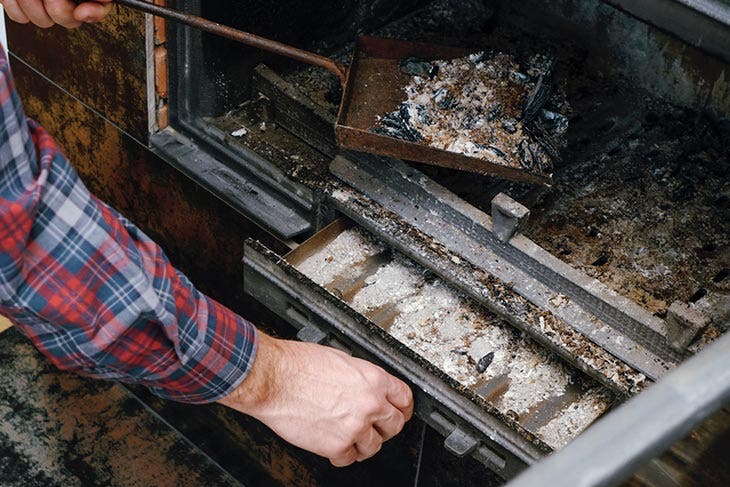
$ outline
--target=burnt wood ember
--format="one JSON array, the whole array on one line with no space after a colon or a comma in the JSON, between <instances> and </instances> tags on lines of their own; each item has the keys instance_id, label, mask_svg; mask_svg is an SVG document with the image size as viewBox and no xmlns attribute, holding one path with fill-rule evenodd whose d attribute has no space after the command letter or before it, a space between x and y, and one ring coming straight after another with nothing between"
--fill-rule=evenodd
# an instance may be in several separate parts
<instances>
[{"instance_id":1,"label":"burnt wood ember","mask_svg":"<svg viewBox=\"0 0 730 487\"><path fill-rule=\"evenodd\" d=\"M540 174L551 174L554 160L559 158L558 148L566 145L563 137L568 125L567 118L557 111L566 101L553 94L551 76L554 62L553 58L545 55L534 55L521 65L513 56L501 52L483 51L459 59L427 61L411 57L399 61L400 70L412 77L404 90L407 98L393 111L379 117L372 132L412 142L424 143L433 147Z\"/></svg>"},{"instance_id":2,"label":"burnt wood ember","mask_svg":"<svg viewBox=\"0 0 730 487\"><path fill-rule=\"evenodd\" d=\"M495 353L493 350L482 357L477 363L476 368L477 372L481 373L485 372L494 359Z\"/></svg>"}]
</instances>

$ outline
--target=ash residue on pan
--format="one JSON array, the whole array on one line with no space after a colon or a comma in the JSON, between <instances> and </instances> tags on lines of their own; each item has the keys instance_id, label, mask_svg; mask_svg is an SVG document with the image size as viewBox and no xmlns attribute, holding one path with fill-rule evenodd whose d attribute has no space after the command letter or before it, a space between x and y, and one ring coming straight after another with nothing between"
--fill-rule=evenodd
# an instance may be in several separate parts
<instances>
[{"instance_id":1,"label":"ash residue on pan","mask_svg":"<svg viewBox=\"0 0 730 487\"><path fill-rule=\"evenodd\" d=\"M553 162L559 158L558 149L565 146L564 134L568 125L567 118L560 113L569 111L565 99L551 90L552 57L536 54L520 65L513 56L500 52L484 51L458 59L429 61L410 58L399 61L400 69L412 77L404 90L407 98L393 111L378 118L372 132L412 142L426 144L436 148L531 172L548 175L552 173Z\"/></svg>"},{"instance_id":2,"label":"ash residue on pan","mask_svg":"<svg viewBox=\"0 0 730 487\"><path fill-rule=\"evenodd\" d=\"M344 231L297 265L297 269L385 330L393 337L463 386L475 393L505 417L517 422L552 448L559 449L576 436L610 407L614 397L609 391L565 364L558 358L489 311L473 302L423 268L398 253L384 254L386 246L358 228L352 228Z\"/></svg>"}]
</instances>

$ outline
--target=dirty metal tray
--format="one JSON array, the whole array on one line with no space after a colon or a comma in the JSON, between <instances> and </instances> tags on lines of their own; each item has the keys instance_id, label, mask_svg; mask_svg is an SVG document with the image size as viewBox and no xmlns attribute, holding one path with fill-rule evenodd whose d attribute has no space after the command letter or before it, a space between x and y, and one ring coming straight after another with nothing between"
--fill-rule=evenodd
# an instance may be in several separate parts
<instances>
[{"instance_id":1,"label":"dirty metal tray","mask_svg":"<svg viewBox=\"0 0 730 487\"><path fill-rule=\"evenodd\" d=\"M440 149L421 143L415 143L371 132L377 117L393 111L403 101L405 88L411 77L398 68L398 62L403 59L413 57L426 60L451 59L467 55L475 50L445 46L361 36L357 42L339 112L335 129L340 147L450 168L532 183L550 185L552 181L551 175L531 172ZM374 98L373 93L380 94Z\"/></svg>"},{"instance_id":2,"label":"dirty metal tray","mask_svg":"<svg viewBox=\"0 0 730 487\"><path fill-rule=\"evenodd\" d=\"M335 273L327 271L311 279L297 268L311 274L312 266L306 263L322 257L322 251L339 237L354 232L365 233L350 222L339 219L283 258L254 241L247 241L244 254L244 286L246 291L300 330L298 338L339 347L384 366L409 382L413 387L416 398L416 415L445 436L445 448L460 456L470 454L507 480L551 450L551 446L534 433L555 419L562 429L573 429L571 437L580 432L566 412L573 407L590 407L592 415L598 416L610 405L612 395L579 372L559 364L555 370L569 378L564 391L535 399L529 411L518 414L499 402L502 397L518 394L520 383L512 387L509 369L468 385L459 377L465 367L491 367L482 361L472 359L469 341L449 357L462 362L448 374L443 370L449 366L418 349L418 337L396 332L392 328L417 327L417 322L403 321L402 316L411 319L402 309L403 303L430 299L423 290L405 298L396 291L387 300L364 311L362 304L363 292L378 287L373 277L395 263L412 274L422 289L436 289L440 292L448 287L434 282L426 271L381 244L374 244L377 250L363 260L344 258L342 267ZM469 314L469 319L486 327L501 321L492 314L459 296L459 308L451 316ZM497 352L488 361L494 361L493 368L509 362ZM534 346L529 340L514 333L516 343L527 348ZM536 367L556 358L535 354ZM444 346L454 347L454 342L446 340ZM602 398L598 403L590 402L589 398ZM398 287L402 289L406 282L397 281Z\"/></svg>"}]
</instances>

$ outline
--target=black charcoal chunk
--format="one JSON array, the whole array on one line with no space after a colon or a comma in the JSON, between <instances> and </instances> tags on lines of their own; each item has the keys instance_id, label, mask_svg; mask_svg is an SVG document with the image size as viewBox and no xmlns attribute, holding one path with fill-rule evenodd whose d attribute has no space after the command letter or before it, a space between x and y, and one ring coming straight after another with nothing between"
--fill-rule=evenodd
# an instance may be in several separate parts
<instances>
[{"instance_id":1,"label":"black charcoal chunk","mask_svg":"<svg viewBox=\"0 0 730 487\"><path fill-rule=\"evenodd\" d=\"M524 85L525 84L530 80L529 76L523 73L517 71L513 71L510 75L512 80L516 82Z\"/></svg>"},{"instance_id":2,"label":"black charcoal chunk","mask_svg":"<svg viewBox=\"0 0 730 487\"><path fill-rule=\"evenodd\" d=\"M555 57L551 55L535 55L523 66L523 70L532 80L534 84L526 96L523 107L523 121L528 122L534 119L553 93L552 73L555 62Z\"/></svg>"},{"instance_id":3,"label":"black charcoal chunk","mask_svg":"<svg viewBox=\"0 0 730 487\"><path fill-rule=\"evenodd\" d=\"M493 146L488 146L487 148L494 154L498 157L502 158L506 158L506 154L504 152L497 148Z\"/></svg>"},{"instance_id":4,"label":"black charcoal chunk","mask_svg":"<svg viewBox=\"0 0 730 487\"><path fill-rule=\"evenodd\" d=\"M539 140L534 136L522 141L518 147L518 154L521 165L526 171L544 173L548 174L552 172L553 160L557 158L557 152L547 140Z\"/></svg>"},{"instance_id":5,"label":"black charcoal chunk","mask_svg":"<svg viewBox=\"0 0 730 487\"><path fill-rule=\"evenodd\" d=\"M520 142L518 146L518 154L520 163L525 170L530 171L534 166L534 158L530 150L529 145L529 141L526 139Z\"/></svg>"},{"instance_id":6,"label":"black charcoal chunk","mask_svg":"<svg viewBox=\"0 0 730 487\"><path fill-rule=\"evenodd\" d=\"M492 50L488 50L468 55L468 59L472 64L484 63L488 62L492 58L494 54Z\"/></svg>"},{"instance_id":7,"label":"black charcoal chunk","mask_svg":"<svg viewBox=\"0 0 730 487\"><path fill-rule=\"evenodd\" d=\"M493 351L488 353L480 359L477 363L476 368L477 372L481 373L485 372L494 359L495 352Z\"/></svg>"},{"instance_id":8,"label":"black charcoal chunk","mask_svg":"<svg viewBox=\"0 0 730 487\"><path fill-rule=\"evenodd\" d=\"M535 84L526 96L523 108L523 121L528 122L534 119L551 95L552 89L552 84L550 78L545 75L540 75Z\"/></svg>"},{"instance_id":9,"label":"black charcoal chunk","mask_svg":"<svg viewBox=\"0 0 730 487\"><path fill-rule=\"evenodd\" d=\"M554 137L562 135L568 129L568 119L561 114L544 109L542 109L538 115L538 120L543 129L549 136Z\"/></svg>"},{"instance_id":10,"label":"black charcoal chunk","mask_svg":"<svg viewBox=\"0 0 730 487\"><path fill-rule=\"evenodd\" d=\"M431 67L431 68L428 73L429 79L431 79L435 78L438 74L439 70L439 66L437 64L433 64Z\"/></svg>"},{"instance_id":11,"label":"black charcoal chunk","mask_svg":"<svg viewBox=\"0 0 730 487\"><path fill-rule=\"evenodd\" d=\"M451 96L446 88L440 88L433 93L433 100L437 103L437 107L444 109L450 109L458 105L458 101Z\"/></svg>"},{"instance_id":12,"label":"black charcoal chunk","mask_svg":"<svg viewBox=\"0 0 730 487\"><path fill-rule=\"evenodd\" d=\"M423 140L423 136L414 128L409 124L410 116L408 108L408 104L404 102L400 104L398 109L383 116L380 121L380 125L371 129L372 132L379 134L401 139L411 142L419 142Z\"/></svg>"},{"instance_id":13,"label":"black charcoal chunk","mask_svg":"<svg viewBox=\"0 0 730 487\"><path fill-rule=\"evenodd\" d=\"M433 122L427 111L425 107L421 105L416 105L416 110L418 115L418 119L422 122L426 124L429 124L434 123Z\"/></svg>"}]
</instances>

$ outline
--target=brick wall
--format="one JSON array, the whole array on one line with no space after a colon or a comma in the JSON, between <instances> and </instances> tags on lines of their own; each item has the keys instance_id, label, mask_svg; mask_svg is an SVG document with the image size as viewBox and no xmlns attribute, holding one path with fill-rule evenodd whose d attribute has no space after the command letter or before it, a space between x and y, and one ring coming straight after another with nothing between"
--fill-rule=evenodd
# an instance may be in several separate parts
<instances>
[{"instance_id":1,"label":"brick wall","mask_svg":"<svg viewBox=\"0 0 730 487\"><path fill-rule=\"evenodd\" d=\"M153 35L154 49L154 67L156 102L156 118L159 129L165 129L169 124L169 117L168 90L169 86L168 75L167 48L167 27L165 19L158 17L154 17L153 21L154 37ZM166 0L153 0L156 5L165 5Z\"/></svg>"}]
</instances>

